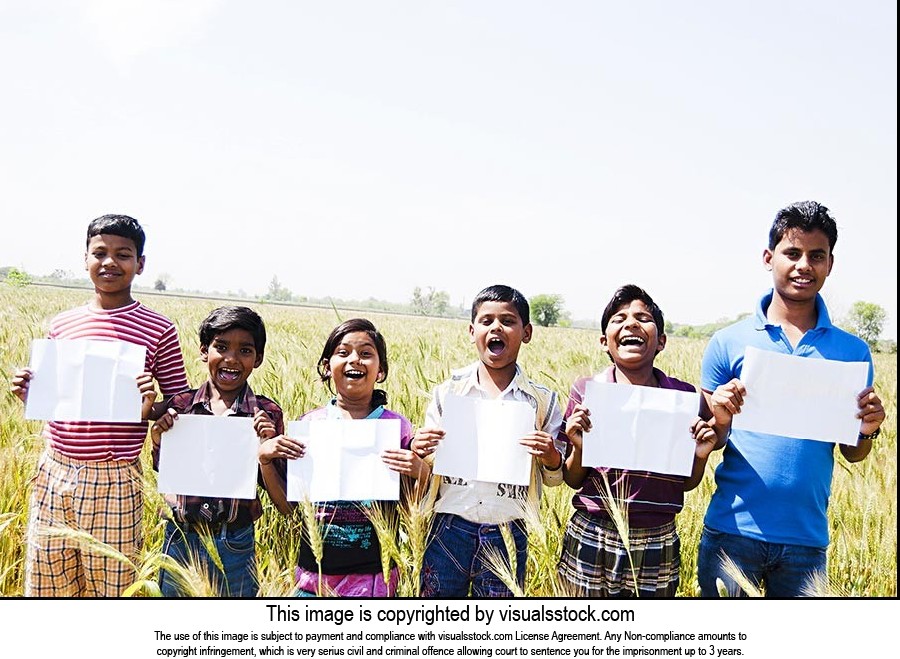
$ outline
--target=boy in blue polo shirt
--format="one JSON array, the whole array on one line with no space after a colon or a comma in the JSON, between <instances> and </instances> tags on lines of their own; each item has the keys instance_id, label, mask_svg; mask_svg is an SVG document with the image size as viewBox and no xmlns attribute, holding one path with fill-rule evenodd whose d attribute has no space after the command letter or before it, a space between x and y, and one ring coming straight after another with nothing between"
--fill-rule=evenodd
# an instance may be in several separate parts
<instances>
[{"instance_id":1,"label":"boy in blue polo shirt","mask_svg":"<svg viewBox=\"0 0 900 659\"><path fill-rule=\"evenodd\" d=\"M741 596L741 588L723 567L722 555L729 557L749 580L764 588L767 597L796 597L808 593L814 576L825 574L827 545L829 541L827 513L834 461L833 443L800 440L733 429L715 476L716 488L707 511L698 556L698 576L702 597L718 596L717 579L724 584L730 596ZM827 208L814 201L797 202L777 212L762 261L773 276L773 289L762 297L753 315L714 334L702 361L701 384L708 403L718 421L728 424L733 414L739 413L747 392L740 379L745 349L749 346L789 355L869 364L868 386L858 396L860 434L857 446L839 445L846 461L859 462L867 456L886 414L872 383L875 376L867 343L833 325L820 292L832 268L837 227Z\"/></svg>"}]
</instances>

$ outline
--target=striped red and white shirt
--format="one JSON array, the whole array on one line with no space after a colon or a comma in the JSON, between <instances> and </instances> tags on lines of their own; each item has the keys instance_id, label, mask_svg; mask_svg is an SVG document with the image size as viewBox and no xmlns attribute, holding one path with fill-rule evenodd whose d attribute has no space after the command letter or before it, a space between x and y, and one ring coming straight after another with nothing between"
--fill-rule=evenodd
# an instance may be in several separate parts
<instances>
[{"instance_id":1,"label":"striped red and white shirt","mask_svg":"<svg viewBox=\"0 0 900 659\"><path fill-rule=\"evenodd\" d=\"M151 372L165 398L188 388L183 359L176 328L171 320L136 301L124 307L108 310L84 306L60 313L51 322L49 339L74 339L119 340L146 347L145 370ZM70 458L87 461L133 460L139 456L147 434L147 423L73 422L50 421L44 426L43 435L50 448Z\"/></svg>"}]
</instances>

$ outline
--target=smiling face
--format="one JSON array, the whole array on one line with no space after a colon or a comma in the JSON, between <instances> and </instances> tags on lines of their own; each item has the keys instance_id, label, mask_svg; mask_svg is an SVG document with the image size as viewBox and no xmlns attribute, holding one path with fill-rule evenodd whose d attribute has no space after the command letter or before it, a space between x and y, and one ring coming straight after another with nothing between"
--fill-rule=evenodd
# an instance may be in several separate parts
<instances>
[{"instance_id":1,"label":"smiling face","mask_svg":"<svg viewBox=\"0 0 900 659\"><path fill-rule=\"evenodd\" d=\"M471 340L475 345L482 363L487 367L493 369L514 369L521 344L529 342L532 334L532 324L524 325L513 302L484 301L480 306L473 321L469 327Z\"/></svg>"},{"instance_id":2,"label":"smiling face","mask_svg":"<svg viewBox=\"0 0 900 659\"><path fill-rule=\"evenodd\" d=\"M326 373L333 379L336 394L345 401L365 402L371 399L376 384L384 380L384 376L375 342L366 331L348 332L340 339L327 363Z\"/></svg>"},{"instance_id":3,"label":"smiling face","mask_svg":"<svg viewBox=\"0 0 900 659\"><path fill-rule=\"evenodd\" d=\"M236 328L216 334L208 346L201 345L201 359L208 364L210 381L215 389L227 398L229 394L238 394L255 368L261 364L263 357L256 349L253 336L248 330Z\"/></svg>"},{"instance_id":4,"label":"smiling face","mask_svg":"<svg viewBox=\"0 0 900 659\"><path fill-rule=\"evenodd\" d=\"M130 291L134 277L142 272L144 265L144 256L139 256L133 239L111 234L100 234L90 238L85 255L85 265L97 293L102 296L127 296L130 300Z\"/></svg>"},{"instance_id":5,"label":"smiling face","mask_svg":"<svg viewBox=\"0 0 900 659\"><path fill-rule=\"evenodd\" d=\"M642 300L632 300L615 311L610 318L604 334L599 338L604 351L608 353L617 367L630 370L652 367L656 354L665 349L666 335L660 333L651 311Z\"/></svg>"},{"instance_id":6,"label":"smiling face","mask_svg":"<svg viewBox=\"0 0 900 659\"><path fill-rule=\"evenodd\" d=\"M773 274L773 284L776 292L783 300L795 302L808 302L814 300L831 271L833 259L828 238L824 232L817 230L808 232L794 228L788 230L773 250L764 250L764 262Z\"/></svg>"}]
</instances>

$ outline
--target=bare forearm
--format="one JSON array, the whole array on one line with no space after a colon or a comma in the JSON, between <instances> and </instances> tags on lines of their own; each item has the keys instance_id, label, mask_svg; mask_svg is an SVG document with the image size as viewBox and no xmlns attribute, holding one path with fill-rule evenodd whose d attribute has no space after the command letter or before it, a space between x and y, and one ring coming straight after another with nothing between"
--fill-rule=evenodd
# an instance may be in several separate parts
<instances>
[{"instance_id":1,"label":"bare forearm","mask_svg":"<svg viewBox=\"0 0 900 659\"><path fill-rule=\"evenodd\" d=\"M581 449L573 448L564 462L564 482L572 488L576 489L580 488L587 476L589 470L582 465L581 456Z\"/></svg>"},{"instance_id":2,"label":"bare forearm","mask_svg":"<svg viewBox=\"0 0 900 659\"><path fill-rule=\"evenodd\" d=\"M292 513L294 506L287 498L286 493L286 484L280 475L272 462L264 464L260 464L260 468L266 490L270 498L278 511L284 515L289 515Z\"/></svg>"}]
</instances>

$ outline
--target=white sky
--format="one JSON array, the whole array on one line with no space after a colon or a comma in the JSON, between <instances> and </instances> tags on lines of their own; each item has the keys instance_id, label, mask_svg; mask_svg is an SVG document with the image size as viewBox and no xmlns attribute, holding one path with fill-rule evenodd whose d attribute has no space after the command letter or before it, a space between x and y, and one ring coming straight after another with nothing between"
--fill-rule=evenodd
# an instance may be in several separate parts
<instances>
[{"instance_id":1,"label":"white sky","mask_svg":"<svg viewBox=\"0 0 900 659\"><path fill-rule=\"evenodd\" d=\"M748 311L771 281L760 260L775 211L796 200L817 199L832 209L840 229L835 268L823 292L837 318L856 300L875 302L889 311L885 338L897 337L897 20L895 3L886 1L622 2L281 2L108 0L43 2L0 0L0 217L6 230L0 245L0 265L15 265L37 274L83 268L84 231L90 219L110 211L131 214L148 230L144 286L165 272L176 287L263 294L274 274L295 294L407 301L415 285L447 290L453 303L467 302L484 285L507 282L527 294L560 293L574 318L597 318L614 289L625 282L644 285L674 323L705 323Z\"/></svg>"}]
</instances>

